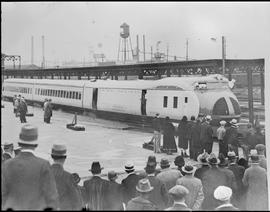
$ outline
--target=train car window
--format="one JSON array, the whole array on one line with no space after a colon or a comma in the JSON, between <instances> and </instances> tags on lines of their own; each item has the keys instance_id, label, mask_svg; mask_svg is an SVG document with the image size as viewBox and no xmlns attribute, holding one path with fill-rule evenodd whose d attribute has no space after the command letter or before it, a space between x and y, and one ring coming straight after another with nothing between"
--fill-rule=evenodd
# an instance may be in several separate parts
<instances>
[{"instance_id":1,"label":"train car window","mask_svg":"<svg viewBox=\"0 0 270 212\"><path fill-rule=\"evenodd\" d=\"M173 108L177 108L178 98L179 97L174 97L173 100Z\"/></svg>"},{"instance_id":2,"label":"train car window","mask_svg":"<svg viewBox=\"0 0 270 212\"><path fill-rule=\"evenodd\" d=\"M218 100L214 105L213 110L213 115L229 115L229 111L227 103L224 97L223 97L219 99Z\"/></svg>"},{"instance_id":3,"label":"train car window","mask_svg":"<svg viewBox=\"0 0 270 212\"><path fill-rule=\"evenodd\" d=\"M76 92L75 95L75 99L78 99L78 92Z\"/></svg>"},{"instance_id":4,"label":"train car window","mask_svg":"<svg viewBox=\"0 0 270 212\"><path fill-rule=\"evenodd\" d=\"M79 98L81 101L81 93L79 91Z\"/></svg>"},{"instance_id":5,"label":"train car window","mask_svg":"<svg viewBox=\"0 0 270 212\"><path fill-rule=\"evenodd\" d=\"M60 97L60 90L58 90L57 93L57 97Z\"/></svg>"},{"instance_id":6,"label":"train car window","mask_svg":"<svg viewBox=\"0 0 270 212\"><path fill-rule=\"evenodd\" d=\"M70 91L69 94L69 98L72 98L72 91Z\"/></svg>"},{"instance_id":7,"label":"train car window","mask_svg":"<svg viewBox=\"0 0 270 212\"><path fill-rule=\"evenodd\" d=\"M76 96L75 95L76 92L74 91L73 90L72 97L74 100Z\"/></svg>"},{"instance_id":8,"label":"train car window","mask_svg":"<svg viewBox=\"0 0 270 212\"><path fill-rule=\"evenodd\" d=\"M61 97L63 97L63 90L61 90L60 98Z\"/></svg>"},{"instance_id":9,"label":"train car window","mask_svg":"<svg viewBox=\"0 0 270 212\"><path fill-rule=\"evenodd\" d=\"M168 99L167 95L166 97L165 95L163 101L163 106L164 108L167 107Z\"/></svg>"},{"instance_id":10,"label":"train car window","mask_svg":"<svg viewBox=\"0 0 270 212\"><path fill-rule=\"evenodd\" d=\"M230 96L230 100L233 106L235 114L237 115L241 114L241 110L239 104L236 100L231 97Z\"/></svg>"},{"instance_id":11,"label":"train car window","mask_svg":"<svg viewBox=\"0 0 270 212\"><path fill-rule=\"evenodd\" d=\"M185 97L185 103L188 103L188 97Z\"/></svg>"}]
</instances>

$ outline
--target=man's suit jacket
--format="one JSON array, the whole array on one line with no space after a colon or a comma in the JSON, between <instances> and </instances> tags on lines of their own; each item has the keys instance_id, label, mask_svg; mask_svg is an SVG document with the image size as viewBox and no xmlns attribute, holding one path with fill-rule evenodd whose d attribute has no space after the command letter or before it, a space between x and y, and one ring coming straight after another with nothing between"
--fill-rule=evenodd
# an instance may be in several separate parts
<instances>
[{"instance_id":1,"label":"man's suit jacket","mask_svg":"<svg viewBox=\"0 0 270 212\"><path fill-rule=\"evenodd\" d=\"M103 179L98 176L93 176L90 180L86 180L83 185L85 189L86 193L87 208L90 210L104 210L106 206L106 195L108 191L108 189L109 181Z\"/></svg>"},{"instance_id":2,"label":"man's suit jacket","mask_svg":"<svg viewBox=\"0 0 270 212\"><path fill-rule=\"evenodd\" d=\"M142 177L134 173L131 174L129 174L124 180L123 178L121 185L122 183L123 193L124 201L127 205L128 201L137 196L136 186L138 182Z\"/></svg>"},{"instance_id":3,"label":"man's suit jacket","mask_svg":"<svg viewBox=\"0 0 270 212\"><path fill-rule=\"evenodd\" d=\"M52 164L51 168L55 177L57 189L59 196L59 204L60 210L81 210L83 206L82 205L80 194L78 190L74 180L72 176L69 172L65 171L61 165L57 164Z\"/></svg>"},{"instance_id":4,"label":"man's suit jacket","mask_svg":"<svg viewBox=\"0 0 270 212\"><path fill-rule=\"evenodd\" d=\"M29 152L21 152L16 158L10 159L3 163L2 172L2 209L6 209L11 208L14 210L42 210L45 208L51 208L55 209L58 208L58 195L55 180L48 161L35 156Z\"/></svg>"}]
</instances>

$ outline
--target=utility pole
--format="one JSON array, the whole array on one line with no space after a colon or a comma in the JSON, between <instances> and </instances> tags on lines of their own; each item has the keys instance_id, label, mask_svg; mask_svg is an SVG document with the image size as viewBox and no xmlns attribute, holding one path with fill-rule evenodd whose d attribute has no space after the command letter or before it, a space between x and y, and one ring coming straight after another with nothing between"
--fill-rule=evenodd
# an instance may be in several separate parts
<instances>
[{"instance_id":1,"label":"utility pole","mask_svg":"<svg viewBox=\"0 0 270 212\"><path fill-rule=\"evenodd\" d=\"M43 34L42 36L42 67L44 70L45 66L45 38Z\"/></svg>"},{"instance_id":2,"label":"utility pole","mask_svg":"<svg viewBox=\"0 0 270 212\"><path fill-rule=\"evenodd\" d=\"M225 61L226 55L225 42L225 38L226 37L222 36L222 74L225 75L225 69L226 71L225 66ZM231 80L230 77L229 75L229 80Z\"/></svg>"},{"instance_id":3,"label":"utility pole","mask_svg":"<svg viewBox=\"0 0 270 212\"><path fill-rule=\"evenodd\" d=\"M143 49L144 61L144 63L146 58L145 57L145 35L143 35Z\"/></svg>"},{"instance_id":4,"label":"utility pole","mask_svg":"<svg viewBox=\"0 0 270 212\"><path fill-rule=\"evenodd\" d=\"M167 63L168 61L169 49L169 44L167 42Z\"/></svg>"},{"instance_id":5,"label":"utility pole","mask_svg":"<svg viewBox=\"0 0 270 212\"><path fill-rule=\"evenodd\" d=\"M33 66L34 62L34 38L32 35L31 40L31 63Z\"/></svg>"},{"instance_id":6,"label":"utility pole","mask_svg":"<svg viewBox=\"0 0 270 212\"><path fill-rule=\"evenodd\" d=\"M188 61L188 39L186 39L186 61Z\"/></svg>"}]
</instances>

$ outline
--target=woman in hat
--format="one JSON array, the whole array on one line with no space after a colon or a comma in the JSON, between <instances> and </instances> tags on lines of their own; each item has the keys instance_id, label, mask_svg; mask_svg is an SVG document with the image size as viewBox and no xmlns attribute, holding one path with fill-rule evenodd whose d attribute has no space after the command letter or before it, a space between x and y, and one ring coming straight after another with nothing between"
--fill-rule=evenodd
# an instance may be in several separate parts
<instances>
[{"instance_id":1,"label":"woman in hat","mask_svg":"<svg viewBox=\"0 0 270 212\"><path fill-rule=\"evenodd\" d=\"M164 134L163 139L163 151L164 151L168 154L174 153L177 152L177 146L176 146L174 134L175 134L175 128L171 122L170 121L169 117L166 117L164 122L163 131Z\"/></svg>"},{"instance_id":2,"label":"woman in hat","mask_svg":"<svg viewBox=\"0 0 270 212\"><path fill-rule=\"evenodd\" d=\"M238 136L238 128L237 121L236 119L232 119L230 122L230 127L226 132L223 140L225 141L223 142L228 144L228 150L230 151L234 151L237 157L239 155L238 150L239 143Z\"/></svg>"},{"instance_id":3,"label":"woman in hat","mask_svg":"<svg viewBox=\"0 0 270 212\"><path fill-rule=\"evenodd\" d=\"M204 197L202 184L200 179L197 178L193 176L193 175L195 171L195 167L190 165L184 165L186 166L182 167L182 171L186 174L183 177L179 178L176 182L177 185L181 185L187 188L189 191L185 199L185 204L186 202L187 206L193 210L199 210L203 201Z\"/></svg>"},{"instance_id":4,"label":"woman in hat","mask_svg":"<svg viewBox=\"0 0 270 212\"><path fill-rule=\"evenodd\" d=\"M187 152L188 146L188 142L190 135L189 137L190 131L186 115L185 117L184 115L181 121L178 126L178 132L177 130L178 136L178 146L181 150L181 154L185 157L187 157L188 156L186 150Z\"/></svg>"},{"instance_id":5,"label":"woman in hat","mask_svg":"<svg viewBox=\"0 0 270 212\"><path fill-rule=\"evenodd\" d=\"M259 157L257 153L258 152L252 150L251 153L250 157L251 163L250 161L251 167L245 170L245 171L243 179L243 185L247 187L247 191L246 208L248 210L254 211L255 210L268 210L268 201L267 180L267 174L265 169L259 166Z\"/></svg>"}]
</instances>

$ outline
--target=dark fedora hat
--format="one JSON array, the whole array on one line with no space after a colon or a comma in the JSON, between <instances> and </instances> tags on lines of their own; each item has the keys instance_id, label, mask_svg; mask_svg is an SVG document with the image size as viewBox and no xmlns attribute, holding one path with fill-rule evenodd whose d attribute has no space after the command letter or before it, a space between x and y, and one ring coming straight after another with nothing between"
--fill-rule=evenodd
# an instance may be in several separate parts
<instances>
[{"instance_id":1,"label":"dark fedora hat","mask_svg":"<svg viewBox=\"0 0 270 212\"><path fill-rule=\"evenodd\" d=\"M156 157L153 155L151 155L148 157L147 166L156 166L157 164Z\"/></svg>"},{"instance_id":2,"label":"dark fedora hat","mask_svg":"<svg viewBox=\"0 0 270 212\"><path fill-rule=\"evenodd\" d=\"M176 166L184 166L185 165L185 161L182 155L179 155L175 158L174 163Z\"/></svg>"},{"instance_id":3,"label":"dark fedora hat","mask_svg":"<svg viewBox=\"0 0 270 212\"><path fill-rule=\"evenodd\" d=\"M52 150L51 151L51 155L54 156L61 156L66 157L67 148L66 147L64 144L53 144Z\"/></svg>"},{"instance_id":4,"label":"dark fedora hat","mask_svg":"<svg viewBox=\"0 0 270 212\"><path fill-rule=\"evenodd\" d=\"M19 135L20 141L17 143L20 144L33 145L37 145L38 143L37 144L38 134L38 128L29 124L24 124L26 125L22 126L21 131Z\"/></svg>"},{"instance_id":5,"label":"dark fedora hat","mask_svg":"<svg viewBox=\"0 0 270 212\"><path fill-rule=\"evenodd\" d=\"M90 171L94 174L98 174L102 172L100 171L104 168L102 167L101 167L99 162L97 161L96 161L92 163L91 167L92 168L88 170Z\"/></svg>"},{"instance_id":6,"label":"dark fedora hat","mask_svg":"<svg viewBox=\"0 0 270 212\"><path fill-rule=\"evenodd\" d=\"M216 156L214 153L211 153L207 159L207 162L212 165L216 165L220 163L220 161Z\"/></svg>"}]
</instances>

